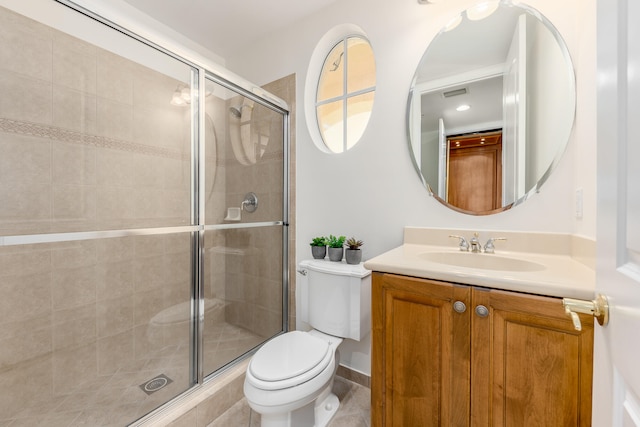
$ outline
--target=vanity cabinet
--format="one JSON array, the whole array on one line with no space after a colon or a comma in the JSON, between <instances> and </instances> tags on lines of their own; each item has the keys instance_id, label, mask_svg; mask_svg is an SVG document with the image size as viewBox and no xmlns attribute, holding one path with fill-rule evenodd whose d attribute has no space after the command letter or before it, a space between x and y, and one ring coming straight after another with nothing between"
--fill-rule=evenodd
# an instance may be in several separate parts
<instances>
[{"instance_id":1,"label":"vanity cabinet","mask_svg":"<svg viewBox=\"0 0 640 427\"><path fill-rule=\"evenodd\" d=\"M581 314L582 331L576 331L570 319L565 313L560 298L538 296L384 273L374 272L372 282L372 425L376 427L441 426L591 426L592 353L593 349L593 318Z\"/></svg>"}]
</instances>

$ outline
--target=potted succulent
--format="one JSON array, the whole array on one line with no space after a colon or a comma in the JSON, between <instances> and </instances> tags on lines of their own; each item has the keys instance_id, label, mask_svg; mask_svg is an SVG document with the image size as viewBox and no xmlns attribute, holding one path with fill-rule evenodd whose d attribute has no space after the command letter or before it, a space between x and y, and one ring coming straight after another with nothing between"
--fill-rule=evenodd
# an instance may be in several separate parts
<instances>
[{"instance_id":1,"label":"potted succulent","mask_svg":"<svg viewBox=\"0 0 640 427\"><path fill-rule=\"evenodd\" d=\"M310 244L313 258L316 259L324 259L326 255L327 238L323 236L313 238Z\"/></svg>"},{"instance_id":2,"label":"potted succulent","mask_svg":"<svg viewBox=\"0 0 640 427\"><path fill-rule=\"evenodd\" d=\"M360 248L363 244L363 240L357 240L354 236L345 241L347 246L346 253L346 260L347 264L360 264L362 257L362 252Z\"/></svg>"},{"instance_id":3,"label":"potted succulent","mask_svg":"<svg viewBox=\"0 0 640 427\"><path fill-rule=\"evenodd\" d=\"M346 239L346 236L341 236L337 237L332 235L331 234L327 240L327 243L329 247L328 252L330 260L338 262L342 261L343 256L344 252L344 243Z\"/></svg>"}]
</instances>

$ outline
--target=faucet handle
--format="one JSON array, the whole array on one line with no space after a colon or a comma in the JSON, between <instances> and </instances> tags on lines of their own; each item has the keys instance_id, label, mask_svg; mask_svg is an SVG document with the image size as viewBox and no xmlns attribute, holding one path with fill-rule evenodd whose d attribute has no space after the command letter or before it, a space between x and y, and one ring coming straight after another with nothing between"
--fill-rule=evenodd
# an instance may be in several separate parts
<instances>
[{"instance_id":1,"label":"faucet handle","mask_svg":"<svg viewBox=\"0 0 640 427\"><path fill-rule=\"evenodd\" d=\"M459 247L460 251L468 251L469 249L469 244L467 240L462 236L456 235L449 235L450 238L455 238L459 239Z\"/></svg>"},{"instance_id":2,"label":"faucet handle","mask_svg":"<svg viewBox=\"0 0 640 427\"><path fill-rule=\"evenodd\" d=\"M487 253L495 253L495 249L494 242L497 241L505 241L508 239L501 237L497 237L499 238L489 238L484 247L484 252Z\"/></svg>"}]
</instances>

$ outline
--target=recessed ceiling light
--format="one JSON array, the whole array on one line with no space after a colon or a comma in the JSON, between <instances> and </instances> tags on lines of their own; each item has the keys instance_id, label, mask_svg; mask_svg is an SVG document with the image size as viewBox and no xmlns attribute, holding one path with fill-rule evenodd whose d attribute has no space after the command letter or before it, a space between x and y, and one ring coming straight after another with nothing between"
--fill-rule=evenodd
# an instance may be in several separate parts
<instances>
[{"instance_id":1,"label":"recessed ceiling light","mask_svg":"<svg viewBox=\"0 0 640 427\"><path fill-rule=\"evenodd\" d=\"M456 109L456 111L463 112L461 111L466 111L470 109L470 106L466 104L465 104L458 106Z\"/></svg>"}]
</instances>

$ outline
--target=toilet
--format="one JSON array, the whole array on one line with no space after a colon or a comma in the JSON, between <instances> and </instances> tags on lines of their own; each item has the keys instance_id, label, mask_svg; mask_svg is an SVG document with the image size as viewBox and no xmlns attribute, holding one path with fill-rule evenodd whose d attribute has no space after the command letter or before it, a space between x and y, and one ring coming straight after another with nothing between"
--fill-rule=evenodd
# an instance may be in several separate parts
<instances>
[{"instance_id":1,"label":"toilet","mask_svg":"<svg viewBox=\"0 0 640 427\"><path fill-rule=\"evenodd\" d=\"M359 264L355 265L315 259L303 261L299 264L297 288L300 297L297 314L302 321L308 323L313 329L309 331L292 331L278 336L265 343L253 356L247 368L244 386L244 393L250 407L261 415L261 427L325 427L338 410L339 400L332 390L333 381L339 362L339 346L345 338L359 341L371 331L371 272Z\"/></svg>"}]
</instances>

